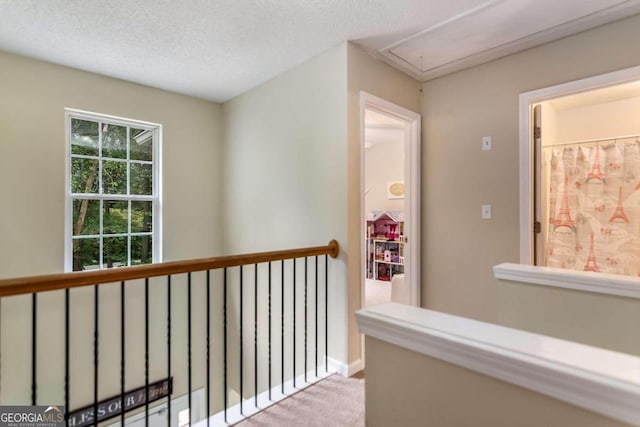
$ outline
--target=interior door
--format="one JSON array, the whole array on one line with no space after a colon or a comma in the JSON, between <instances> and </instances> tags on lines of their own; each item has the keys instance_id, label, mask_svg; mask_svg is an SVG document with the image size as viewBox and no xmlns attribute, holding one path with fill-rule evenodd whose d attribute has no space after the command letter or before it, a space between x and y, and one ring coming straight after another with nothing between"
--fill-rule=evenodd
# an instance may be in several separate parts
<instances>
[{"instance_id":1,"label":"interior door","mask_svg":"<svg viewBox=\"0 0 640 427\"><path fill-rule=\"evenodd\" d=\"M409 298L410 304L419 306L421 302L420 291L420 240L421 236L420 223L420 201L421 159L420 150L421 118L419 114L363 91L360 94L361 130L361 166L364 173L364 155L365 143L364 139L365 129L365 111L370 110L387 116L404 123L404 222L404 233L407 239L403 243L404 267L404 282L409 289ZM361 213L363 220L361 229L366 233L366 222L364 218L366 213L363 208ZM362 257L362 266L366 265L366 254L363 250ZM392 181L401 180L402 176L391 178ZM364 197L366 189L363 185L361 197ZM361 286L364 291L364 279ZM361 200L362 207L365 201ZM364 235L362 241L365 242Z\"/></svg>"},{"instance_id":2,"label":"interior door","mask_svg":"<svg viewBox=\"0 0 640 427\"><path fill-rule=\"evenodd\" d=\"M543 249L542 218L542 187L543 183L541 170L542 152L542 106L539 104L534 106L533 111L533 138L534 144L533 149L534 173L533 186L534 202L533 204L534 222L532 230L533 234L533 265L544 265Z\"/></svg>"}]
</instances>

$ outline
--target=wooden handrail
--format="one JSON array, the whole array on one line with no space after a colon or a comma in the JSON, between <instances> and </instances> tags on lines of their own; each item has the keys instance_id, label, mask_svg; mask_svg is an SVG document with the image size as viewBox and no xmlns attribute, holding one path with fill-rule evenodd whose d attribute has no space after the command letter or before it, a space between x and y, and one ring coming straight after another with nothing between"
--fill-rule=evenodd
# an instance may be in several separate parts
<instances>
[{"instance_id":1,"label":"wooden handrail","mask_svg":"<svg viewBox=\"0 0 640 427\"><path fill-rule=\"evenodd\" d=\"M321 255L328 255L335 259L339 253L339 243L335 240L331 240L328 245L324 246L236 255L168 262L138 266L101 270L85 271L25 277L0 280L0 297L20 295L92 285L95 285L192 272L276 261Z\"/></svg>"}]
</instances>

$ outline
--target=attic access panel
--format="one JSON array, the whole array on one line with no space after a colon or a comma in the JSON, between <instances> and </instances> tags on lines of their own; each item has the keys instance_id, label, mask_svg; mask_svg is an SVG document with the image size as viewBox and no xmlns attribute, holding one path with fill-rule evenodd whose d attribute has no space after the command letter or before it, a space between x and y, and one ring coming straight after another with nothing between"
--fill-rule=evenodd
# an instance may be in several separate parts
<instances>
[{"instance_id":1,"label":"attic access panel","mask_svg":"<svg viewBox=\"0 0 640 427\"><path fill-rule=\"evenodd\" d=\"M569 1L543 0L491 0L432 26L382 50L382 53L415 75L423 77L428 73L463 60L472 60L480 55L496 51L494 56L485 60L493 59L564 36L575 33L611 20L596 21L606 16L621 17L638 11L639 3L622 0L591 0Z\"/></svg>"}]
</instances>

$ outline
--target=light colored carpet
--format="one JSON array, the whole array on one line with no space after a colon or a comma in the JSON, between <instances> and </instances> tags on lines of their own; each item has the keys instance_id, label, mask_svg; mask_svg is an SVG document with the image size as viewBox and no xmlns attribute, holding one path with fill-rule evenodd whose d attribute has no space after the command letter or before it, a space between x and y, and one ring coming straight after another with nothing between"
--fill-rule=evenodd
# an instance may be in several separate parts
<instances>
[{"instance_id":1,"label":"light colored carpet","mask_svg":"<svg viewBox=\"0 0 640 427\"><path fill-rule=\"evenodd\" d=\"M327 378L243 421L235 425L241 427L263 427L270 426L287 427L312 426L323 427L327 426L336 427L364 427L364 378L345 378L337 374L335 374Z\"/></svg>"}]
</instances>

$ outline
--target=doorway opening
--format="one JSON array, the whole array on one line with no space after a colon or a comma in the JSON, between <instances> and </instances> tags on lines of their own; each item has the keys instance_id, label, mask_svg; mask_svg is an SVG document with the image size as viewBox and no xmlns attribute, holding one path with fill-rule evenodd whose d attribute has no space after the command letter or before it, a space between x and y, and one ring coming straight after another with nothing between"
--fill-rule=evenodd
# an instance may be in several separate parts
<instances>
[{"instance_id":1,"label":"doorway opening","mask_svg":"<svg viewBox=\"0 0 640 427\"><path fill-rule=\"evenodd\" d=\"M523 192L529 201L528 206L521 201L521 240L525 245L521 250L521 261L525 263L574 270L600 272L637 276L640 272L640 67L591 78L521 95L521 114L524 106L528 120L521 121L521 132L526 132L527 151L530 155L527 168L521 168L521 186L525 178L522 169L528 170L528 191ZM523 158L523 138L521 133L521 167Z\"/></svg>"},{"instance_id":2,"label":"doorway opening","mask_svg":"<svg viewBox=\"0 0 640 427\"><path fill-rule=\"evenodd\" d=\"M420 115L367 93L361 91L361 189L362 271L361 299L363 307L389 302L420 306L419 257L419 156L419 143Z\"/></svg>"}]
</instances>

